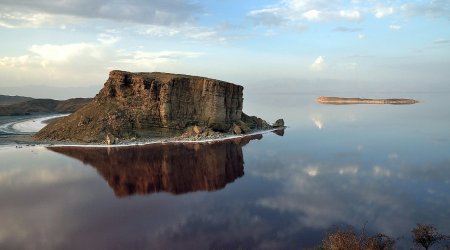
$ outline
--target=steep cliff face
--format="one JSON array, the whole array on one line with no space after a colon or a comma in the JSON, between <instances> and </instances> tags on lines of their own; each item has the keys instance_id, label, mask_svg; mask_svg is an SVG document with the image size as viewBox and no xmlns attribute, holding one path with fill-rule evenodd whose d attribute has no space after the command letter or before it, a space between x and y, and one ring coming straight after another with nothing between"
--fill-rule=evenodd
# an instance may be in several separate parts
<instances>
[{"instance_id":1,"label":"steep cliff face","mask_svg":"<svg viewBox=\"0 0 450 250\"><path fill-rule=\"evenodd\" d=\"M227 82L202 77L162 73L133 73L121 71L112 71L104 86L94 99L88 104L69 116L51 123L35 135L36 139L47 140L93 142L104 142L106 137L117 138L129 138L133 137L165 135L174 131L182 130L191 125L196 125L210 128L219 131L227 131L235 124L240 122L242 114L243 87Z\"/></svg>"},{"instance_id":2,"label":"steep cliff face","mask_svg":"<svg viewBox=\"0 0 450 250\"><path fill-rule=\"evenodd\" d=\"M243 87L222 81L200 77L162 73L132 73L120 71L112 71L104 87L96 98L101 103L113 102L131 111L137 127L161 127L175 129L181 129L193 124L225 130L229 128L234 122L240 119L242 110L242 95Z\"/></svg>"},{"instance_id":3,"label":"steep cliff face","mask_svg":"<svg viewBox=\"0 0 450 250\"><path fill-rule=\"evenodd\" d=\"M253 139L262 139L261 135L230 141L211 144L183 144L149 145L137 147L92 148L80 147L49 147L52 151L72 157L92 166L108 183L113 190L116 196L121 197L137 194L149 194L157 192L169 192L175 194L179 194L196 191L211 191L224 188L227 184L244 175L244 164L242 146L246 144Z\"/></svg>"}]
</instances>

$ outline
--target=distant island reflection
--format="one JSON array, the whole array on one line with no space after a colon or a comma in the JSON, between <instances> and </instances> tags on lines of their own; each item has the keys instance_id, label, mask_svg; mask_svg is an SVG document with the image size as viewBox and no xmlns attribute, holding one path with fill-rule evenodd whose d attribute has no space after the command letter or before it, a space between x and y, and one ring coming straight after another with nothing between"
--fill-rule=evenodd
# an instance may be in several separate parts
<instances>
[{"instance_id":1,"label":"distant island reflection","mask_svg":"<svg viewBox=\"0 0 450 250\"><path fill-rule=\"evenodd\" d=\"M217 142L209 144L168 144L122 147L109 147L95 148L66 146L62 147L48 147L49 150L74 158L95 168L100 175L107 181L117 197L124 197L137 194L151 194L157 192L168 192L174 194L182 194L197 191L211 191L223 189L229 183L244 175L244 163L242 147L254 139L261 139L263 135L254 135L236 139Z\"/></svg>"}]
</instances>

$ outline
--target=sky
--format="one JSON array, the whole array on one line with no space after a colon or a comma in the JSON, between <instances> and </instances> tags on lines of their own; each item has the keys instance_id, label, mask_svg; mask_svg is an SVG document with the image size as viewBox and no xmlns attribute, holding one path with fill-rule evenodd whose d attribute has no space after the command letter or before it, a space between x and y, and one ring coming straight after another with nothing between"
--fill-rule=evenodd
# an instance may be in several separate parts
<instances>
[{"instance_id":1,"label":"sky","mask_svg":"<svg viewBox=\"0 0 450 250\"><path fill-rule=\"evenodd\" d=\"M233 82L252 89L274 89L278 91L299 92L314 89L368 89L374 91L450 91L450 0L419 1L371 0L366 1L358 0L345 1L337 0L215 0L193 1L171 0L0 0L0 94L13 94L40 97L77 97L95 95L106 80L110 70L116 69L139 72L159 71L203 76Z\"/></svg>"}]
</instances>

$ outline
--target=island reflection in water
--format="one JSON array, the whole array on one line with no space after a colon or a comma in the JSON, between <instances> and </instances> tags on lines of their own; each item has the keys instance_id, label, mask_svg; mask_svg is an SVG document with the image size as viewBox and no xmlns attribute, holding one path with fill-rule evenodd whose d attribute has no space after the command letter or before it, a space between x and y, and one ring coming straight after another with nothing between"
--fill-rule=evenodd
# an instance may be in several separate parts
<instances>
[{"instance_id":1,"label":"island reflection in water","mask_svg":"<svg viewBox=\"0 0 450 250\"><path fill-rule=\"evenodd\" d=\"M174 194L182 194L195 191L211 191L223 189L229 183L244 175L244 163L242 147L254 139L261 139L263 135L254 135L220 142L196 144L192 143L184 144L157 144L141 146L117 147L99 147L95 148L66 146L62 147L48 147L49 150L74 158L95 168L100 175L107 181L117 197L123 197L136 194L149 194L157 192L168 192ZM278 130L277 134L284 133Z\"/></svg>"}]
</instances>

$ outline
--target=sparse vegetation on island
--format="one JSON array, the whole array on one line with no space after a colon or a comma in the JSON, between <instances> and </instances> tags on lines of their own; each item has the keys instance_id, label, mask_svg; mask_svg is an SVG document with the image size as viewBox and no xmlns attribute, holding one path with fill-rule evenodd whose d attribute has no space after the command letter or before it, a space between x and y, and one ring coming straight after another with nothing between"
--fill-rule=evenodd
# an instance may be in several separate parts
<instances>
[{"instance_id":1,"label":"sparse vegetation on island","mask_svg":"<svg viewBox=\"0 0 450 250\"><path fill-rule=\"evenodd\" d=\"M327 234L323 240L322 245L314 249L316 250L393 250L397 249L396 242L400 239L394 239L384 234L380 233L372 235L368 235L364 228L361 233L357 232L353 227L337 227L334 231ZM412 242L420 249L431 249L432 246L442 242L450 240L450 237L438 232L434 226L426 224L417 224L417 226L412 229ZM450 249L450 245L447 244L439 249ZM410 248L414 250L418 248Z\"/></svg>"}]
</instances>

